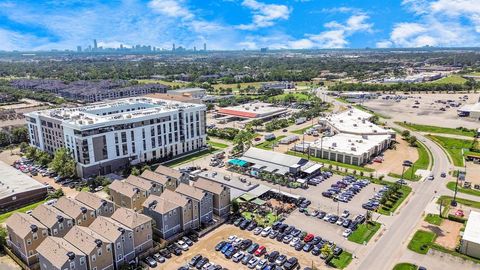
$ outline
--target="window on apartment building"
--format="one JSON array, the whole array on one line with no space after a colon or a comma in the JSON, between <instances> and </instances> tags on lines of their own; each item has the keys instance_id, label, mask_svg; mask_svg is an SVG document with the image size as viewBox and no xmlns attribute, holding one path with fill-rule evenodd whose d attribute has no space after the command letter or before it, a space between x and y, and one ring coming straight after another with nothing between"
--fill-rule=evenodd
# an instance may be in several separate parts
<instances>
[{"instance_id":1,"label":"window on apartment building","mask_svg":"<svg viewBox=\"0 0 480 270\"><path fill-rule=\"evenodd\" d=\"M33 250L29 250L28 254L30 255L28 256L33 256L34 255L34 251Z\"/></svg>"},{"instance_id":2,"label":"window on apartment building","mask_svg":"<svg viewBox=\"0 0 480 270\"><path fill-rule=\"evenodd\" d=\"M111 247L109 243L106 247L107 252L111 252Z\"/></svg>"},{"instance_id":3,"label":"window on apartment building","mask_svg":"<svg viewBox=\"0 0 480 270\"><path fill-rule=\"evenodd\" d=\"M115 143L118 144L119 140L118 142L118 135L116 132L114 135L115 139Z\"/></svg>"},{"instance_id":4,"label":"window on apartment building","mask_svg":"<svg viewBox=\"0 0 480 270\"><path fill-rule=\"evenodd\" d=\"M31 239L27 239L27 241L26 239L27 245L31 245L32 241L31 243Z\"/></svg>"},{"instance_id":5,"label":"window on apartment building","mask_svg":"<svg viewBox=\"0 0 480 270\"><path fill-rule=\"evenodd\" d=\"M80 225L81 223L81 219L78 219L77 221L77 225Z\"/></svg>"},{"instance_id":6,"label":"window on apartment building","mask_svg":"<svg viewBox=\"0 0 480 270\"><path fill-rule=\"evenodd\" d=\"M75 262L70 262L70 269L73 269L71 270L75 269Z\"/></svg>"},{"instance_id":7,"label":"window on apartment building","mask_svg":"<svg viewBox=\"0 0 480 270\"><path fill-rule=\"evenodd\" d=\"M92 261L95 262L96 260L96 255L92 255Z\"/></svg>"},{"instance_id":8,"label":"window on apartment building","mask_svg":"<svg viewBox=\"0 0 480 270\"><path fill-rule=\"evenodd\" d=\"M85 264L85 257L80 257L79 264L80 262L80 266L81 265Z\"/></svg>"},{"instance_id":9,"label":"window on apartment building","mask_svg":"<svg viewBox=\"0 0 480 270\"><path fill-rule=\"evenodd\" d=\"M131 239L133 237L133 233L129 233L129 238Z\"/></svg>"},{"instance_id":10,"label":"window on apartment building","mask_svg":"<svg viewBox=\"0 0 480 270\"><path fill-rule=\"evenodd\" d=\"M117 243L117 249L121 249L121 243ZM123 235L122 238L123 240Z\"/></svg>"},{"instance_id":11,"label":"window on apartment building","mask_svg":"<svg viewBox=\"0 0 480 270\"><path fill-rule=\"evenodd\" d=\"M119 146L117 144L116 146L116 155L119 156L120 156Z\"/></svg>"},{"instance_id":12,"label":"window on apartment building","mask_svg":"<svg viewBox=\"0 0 480 270\"><path fill-rule=\"evenodd\" d=\"M82 217L83 220L87 220L87 215L85 214L83 214Z\"/></svg>"},{"instance_id":13,"label":"window on apartment building","mask_svg":"<svg viewBox=\"0 0 480 270\"><path fill-rule=\"evenodd\" d=\"M149 233L147 236L147 240L150 240L151 239L151 235Z\"/></svg>"},{"instance_id":14,"label":"window on apartment building","mask_svg":"<svg viewBox=\"0 0 480 270\"><path fill-rule=\"evenodd\" d=\"M123 155L127 155L128 153L128 149L127 144L123 144L122 147L122 151Z\"/></svg>"},{"instance_id":15,"label":"window on apartment building","mask_svg":"<svg viewBox=\"0 0 480 270\"><path fill-rule=\"evenodd\" d=\"M68 220L67 222L67 226L70 227L72 226L72 221Z\"/></svg>"},{"instance_id":16,"label":"window on apartment building","mask_svg":"<svg viewBox=\"0 0 480 270\"><path fill-rule=\"evenodd\" d=\"M53 229L53 235L57 235L58 234L58 230L57 229Z\"/></svg>"},{"instance_id":17,"label":"window on apartment building","mask_svg":"<svg viewBox=\"0 0 480 270\"><path fill-rule=\"evenodd\" d=\"M117 260L121 260L122 259L122 255L120 254L119 253L118 258Z\"/></svg>"},{"instance_id":18,"label":"window on apartment building","mask_svg":"<svg viewBox=\"0 0 480 270\"><path fill-rule=\"evenodd\" d=\"M121 132L121 135L122 143L126 143L127 141L127 137L126 132Z\"/></svg>"},{"instance_id":19,"label":"window on apartment building","mask_svg":"<svg viewBox=\"0 0 480 270\"><path fill-rule=\"evenodd\" d=\"M38 234L37 233L33 233L33 240L39 239L38 238Z\"/></svg>"},{"instance_id":20,"label":"window on apartment building","mask_svg":"<svg viewBox=\"0 0 480 270\"><path fill-rule=\"evenodd\" d=\"M98 256L100 257L102 254L102 250L100 247L97 251Z\"/></svg>"},{"instance_id":21,"label":"window on apartment building","mask_svg":"<svg viewBox=\"0 0 480 270\"><path fill-rule=\"evenodd\" d=\"M48 233L47 230L43 230L42 233L43 236L47 236Z\"/></svg>"}]
</instances>

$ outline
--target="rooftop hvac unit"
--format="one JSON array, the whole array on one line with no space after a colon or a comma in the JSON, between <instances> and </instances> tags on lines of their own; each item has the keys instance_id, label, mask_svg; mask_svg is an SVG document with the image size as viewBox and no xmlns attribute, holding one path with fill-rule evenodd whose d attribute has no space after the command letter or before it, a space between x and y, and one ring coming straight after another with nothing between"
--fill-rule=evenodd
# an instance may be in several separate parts
<instances>
[{"instance_id":1,"label":"rooftop hvac unit","mask_svg":"<svg viewBox=\"0 0 480 270\"><path fill-rule=\"evenodd\" d=\"M357 127L357 124L355 123L352 125L355 127Z\"/></svg>"},{"instance_id":2,"label":"rooftop hvac unit","mask_svg":"<svg viewBox=\"0 0 480 270\"><path fill-rule=\"evenodd\" d=\"M359 140L359 143L363 143L363 140Z\"/></svg>"},{"instance_id":3,"label":"rooftop hvac unit","mask_svg":"<svg viewBox=\"0 0 480 270\"><path fill-rule=\"evenodd\" d=\"M332 142L332 147L337 147L337 143L335 141L333 144Z\"/></svg>"},{"instance_id":4,"label":"rooftop hvac unit","mask_svg":"<svg viewBox=\"0 0 480 270\"><path fill-rule=\"evenodd\" d=\"M352 152L353 151L356 151L356 148L355 147L351 147Z\"/></svg>"},{"instance_id":5,"label":"rooftop hvac unit","mask_svg":"<svg viewBox=\"0 0 480 270\"><path fill-rule=\"evenodd\" d=\"M341 120L338 122L343 123L343 119L339 119Z\"/></svg>"}]
</instances>

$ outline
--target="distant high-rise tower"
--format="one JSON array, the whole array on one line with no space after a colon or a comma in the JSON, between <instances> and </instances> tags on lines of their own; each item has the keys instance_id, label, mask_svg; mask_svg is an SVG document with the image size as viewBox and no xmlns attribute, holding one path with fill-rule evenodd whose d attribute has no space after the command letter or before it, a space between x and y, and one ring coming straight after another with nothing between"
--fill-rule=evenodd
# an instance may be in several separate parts
<instances>
[{"instance_id":1,"label":"distant high-rise tower","mask_svg":"<svg viewBox=\"0 0 480 270\"><path fill-rule=\"evenodd\" d=\"M176 50L175 43L173 43L172 47L172 51L175 51Z\"/></svg>"},{"instance_id":2,"label":"distant high-rise tower","mask_svg":"<svg viewBox=\"0 0 480 270\"><path fill-rule=\"evenodd\" d=\"M82 47L81 46L77 46L77 52L82 52Z\"/></svg>"},{"instance_id":3,"label":"distant high-rise tower","mask_svg":"<svg viewBox=\"0 0 480 270\"><path fill-rule=\"evenodd\" d=\"M94 50L97 50L98 49L97 44L97 42L95 38L93 41L94 44L94 48L93 46Z\"/></svg>"},{"instance_id":4,"label":"distant high-rise tower","mask_svg":"<svg viewBox=\"0 0 480 270\"><path fill-rule=\"evenodd\" d=\"M120 49L123 50L123 44L120 44Z\"/></svg>"},{"instance_id":5,"label":"distant high-rise tower","mask_svg":"<svg viewBox=\"0 0 480 270\"><path fill-rule=\"evenodd\" d=\"M196 50L196 46L194 46L194 52L196 52L197 48Z\"/></svg>"},{"instance_id":6,"label":"distant high-rise tower","mask_svg":"<svg viewBox=\"0 0 480 270\"><path fill-rule=\"evenodd\" d=\"M207 51L207 47L206 43L204 43L203 48L204 51Z\"/></svg>"}]
</instances>

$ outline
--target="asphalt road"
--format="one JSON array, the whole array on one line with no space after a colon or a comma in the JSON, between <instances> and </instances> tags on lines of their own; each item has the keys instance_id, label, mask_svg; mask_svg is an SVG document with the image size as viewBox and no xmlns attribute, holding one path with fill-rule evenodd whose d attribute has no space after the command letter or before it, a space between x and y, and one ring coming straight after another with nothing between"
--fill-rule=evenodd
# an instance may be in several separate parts
<instances>
[{"instance_id":1,"label":"asphalt road","mask_svg":"<svg viewBox=\"0 0 480 270\"><path fill-rule=\"evenodd\" d=\"M445 183L445 179L440 177L441 172L448 172L451 165L448 158L440 147L433 142L427 139L417 132L411 132L428 147L432 153L434 162L432 170L435 177L435 181L421 181L414 186L414 192L410 198L406 209L400 212L391 225L373 248L367 252L366 256L362 258L359 264L352 264L349 269L369 270L374 269L383 269L387 270L392 269L394 265L406 250L406 247L408 243L409 237L422 217L424 210L430 201L435 195L435 191L441 190ZM391 127L402 128L392 123L389 123Z\"/></svg>"}]
</instances>

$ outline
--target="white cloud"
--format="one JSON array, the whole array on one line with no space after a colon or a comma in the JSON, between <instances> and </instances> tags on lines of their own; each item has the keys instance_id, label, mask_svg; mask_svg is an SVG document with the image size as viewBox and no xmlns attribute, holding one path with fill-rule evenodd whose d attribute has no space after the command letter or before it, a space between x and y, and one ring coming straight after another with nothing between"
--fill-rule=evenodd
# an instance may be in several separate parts
<instances>
[{"instance_id":1,"label":"white cloud","mask_svg":"<svg viewBox=\"0 0 480 270\"><path fill-rule=\"evenodd\" d=\"M480 42L480 3L476 0L403 0L402 5L412 12L419 16L417 21L413 22L402 22L395 24L388 40L378 42L376 46L405 47L419 47L428 45L433 46L445 46L449 47L460 46L477 46Z\"/></svg>"},{"instance_id":2,"label":"white cloud","mask_svg":"<svg viewBox=\"0 0 480 270\"><path fill-rule=\"evenodd\" d=\"M288 20L291 10L288 6L284 5L272 4L267 4L253 0L243 0L242 5L250 9L253 14L253 18L251 24L242 24L237 26L238 29L245 30L254 30L260 28L269 27L274 25L276 20Z\"/></svg>"},{"instance_id":3,"label":"white cloud","mask_svg":"<svg viewBox=\"0 0 480 270\"><path fill-rule=\"evenodd\" d=\"M153 0L149 2L148 6L154 11L167 16L177 18L184 18L188 19L193 17L193 14L185 7L184 6L184 1L182 0Z\"/></svg>"}]
</instances>

